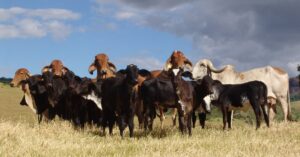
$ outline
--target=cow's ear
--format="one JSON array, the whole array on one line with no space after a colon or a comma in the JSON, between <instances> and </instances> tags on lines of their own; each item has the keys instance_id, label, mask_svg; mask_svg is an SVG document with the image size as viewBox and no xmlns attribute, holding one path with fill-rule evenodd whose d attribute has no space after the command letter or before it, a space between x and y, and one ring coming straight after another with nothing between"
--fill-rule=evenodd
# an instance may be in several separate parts
<instances>
[{"instance_id":1,"label":"cow's ear","mask_svg":"<svg viewBox=\"0 0 300 157\"><path fill-rule=\"evenodd\" d=\"M191 72L187 71L184 72L180 75L187 78L188 78L192 80L193 80L193 76Z\"/></svg>"},{"instance_id":2,"label":"cow's ear","mask_svg":"<svg viewBox=\"0 0 300 157\"><path fill-rule=\"evenodd\" d=\"M82 79L80 77L76 76L75 77L74 79L78 82L82 82Z\"/></svg>"},{"instance_id":3,"label":"cow's ear","mask_svg":"<svg viewBox=\"0 0 300 157\"><path fill-rule=\"evenodd\" d=\"M50 72L50 70L51 66L44 66L42 70L42 74L47 73L45 72Z\"/></svg>"},{"instance_id":4,"label":"cow's ear","mask_svg":"<svg viewBox=\"0 0 300 157\"><path fill-rule=\"evenodd\" d=\"M25 97L24 95L20 102L20 105L27 106L29 105L26 103Z\"/></svg>"},{"instance_id":5,"label":"cow's ear","mask_svg":"<svg viewBox=\"0 0 300 157\"><path fill-rule=\"evenodd\" d=\"M64 76L68 71L70 71L67 67L63 67L62 72Z\"/></svg>"},{"instance_id":6,"label":"cow's ear","mask_svg":"<svg viewBox=\"0 0 300 157\"><path fill-rule=\"evenodd\" d=\"M94 63L92 63L89 67L89 69L88 70L91 75L93 74L93 73L96 69L96 67Z\"/></svg>"},{"instance_id":7,"label":"cow's ear","mask_svg":"<svg viewBox=\"0 0 300 157\"><path fill-rule=\"evenodd\" d=\"M108 63L108 64L110 68L111 71L116 72L117 71L116 67L113 63L109 62Z\"/></svg>"},{"instance_id":8,"label":"cow's ear","mask_svg":"<svg viewBox=\"0 0 300 157\"><path fill-rule=\"evenodd\" d=\"M117 73L120 74L126 75L127 71L124 69L119 70Z\"/></svg>"},{"instance_id":9,"label":"cow's ear","mask_svg":"<svg viewBox=\"0 0 300 157\"><path fill-rule=\"evenodd\" d=\"M148 77L149 76L150 77L151 76L151 72L145 69L140 69L138 73L140 75L144 77Z\"/></svg>"},{"instance_id":10,"label":"cow's ear","mask_svg":"<svg viewBox=\"0 0 300 157\"><path fill-rule=\"evenodd\" d=\"M166 71L170 70L172 67L171 61L171 57L169 58L168 59L165 64L164 69Z\"/></svg>"}]
</instances>

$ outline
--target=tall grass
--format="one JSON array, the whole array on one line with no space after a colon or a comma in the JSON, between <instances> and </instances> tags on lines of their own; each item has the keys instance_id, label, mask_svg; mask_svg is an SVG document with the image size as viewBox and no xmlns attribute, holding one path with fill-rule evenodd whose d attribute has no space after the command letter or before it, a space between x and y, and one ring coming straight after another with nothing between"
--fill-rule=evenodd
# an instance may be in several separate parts
<instances>
[{"instance_id":1,"label":"tall grass","mask_svg":"<svg viewBox=\"0 0 300 157\"><path fill-rule=\"evenodd\" d=\"M58 121L47 124L33 125L27 123L6 121L0 121L0 156L13 156L11 157L21 156L25 157L30 156L231 156L300 156L300 123L276 123L270 128L263 127L256 131L253 126L245 123L237 124L231 131L223 131L221 128L221 122L216 122L208 123L207 129L200 129L199 125L194 131L191 137L180 134L177 128L168 127L162 131L157 127L150 133L145 133L140 130L135 130L135 138L130 139L127 131L125 138L121 139L116 128L113 136L100 134L96 128L88 128L84 131L76 130L68 123Z\"/></svg>"},{"instance_id":2,"label":"tall grass","mask_svg":"<svg viewBox=\"0 0 300 157\"><path fill-rule=\"evenodd\" d=\"M77 130L69 123L58 120L48 123L37 124L36 118L27 107L21 106L18 104L22 96L21 90L0 86L0 157L5 156L17 157L18 156L26 157L45 156L58 157L71 156L156 156L246 156L264 156L293 156L297 157L300 156L300 122L294 122L286 123L280 122L276 122L268 129L264 122L259 130L255 130L255 122L252 116L253 112L245 113L236 113L233 124L233 129L228 131L222 131L222 125L221 118L218 110L214 110L212 114L208 118L206 129L200 129L199 124L193 131L193 135L190 137L186 135L181 135L177 127L173 128L171 125L171 118L167 117L165 129L159 130L159 120L155 120L155 129L151 132L145 132L136 128L134 133L135 137L131 139L126 131L124 140L120 138L118 129L114 129L114 136L100 134L99 129L94 127L87 127L83 130ZM293 105L294 115L298 115L300 110L300 102Z\"/></svg>"}]
</instances>

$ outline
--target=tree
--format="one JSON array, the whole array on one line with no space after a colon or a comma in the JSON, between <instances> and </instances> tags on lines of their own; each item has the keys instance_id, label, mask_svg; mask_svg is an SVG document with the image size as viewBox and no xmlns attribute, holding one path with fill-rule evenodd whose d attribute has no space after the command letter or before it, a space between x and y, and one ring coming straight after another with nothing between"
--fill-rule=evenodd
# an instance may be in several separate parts
<instances>
[{"instance_id":1,"label":"tree","mask_svg":"<svg viewBox=\"0 0 300 157\"><path fill-rule=\"evenodd\" d=\"M300 73L298 76L299 85L300 87ZM300 65L298 65L298 72L300 72Z\"/></svg>"}]
</instances>

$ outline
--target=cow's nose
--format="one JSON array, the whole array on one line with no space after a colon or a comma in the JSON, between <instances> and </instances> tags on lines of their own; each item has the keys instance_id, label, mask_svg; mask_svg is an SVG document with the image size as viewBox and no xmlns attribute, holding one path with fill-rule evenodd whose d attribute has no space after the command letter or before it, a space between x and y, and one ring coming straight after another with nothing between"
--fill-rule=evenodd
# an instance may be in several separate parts
<instances>
[{"instance_id":1,"label":"cow's nose","mask_svg":"<svg viewBox=\"0 0 300 157\"><path fill-rule=\"evenodd\" d=\"M11 85L9 86L14 87L14 84L12 83L9 84Z\"/></svg>"},{"instance_id":2,"label":"cow's nose","mask_svg":"<svg viewBox=\"0 0 300 157\"><path fill-rule=\"evenodd\" d=\"M101 70L101 74L105 75L106 73L107 75L107 70Z\"/></svg>"}]
</instances>

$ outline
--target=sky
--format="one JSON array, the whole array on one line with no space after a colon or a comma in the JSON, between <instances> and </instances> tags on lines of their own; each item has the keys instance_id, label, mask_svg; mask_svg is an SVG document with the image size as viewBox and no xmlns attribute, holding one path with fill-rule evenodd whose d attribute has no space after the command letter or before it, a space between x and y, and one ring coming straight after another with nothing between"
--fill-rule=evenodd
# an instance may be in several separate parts
<instances>
[{"instance_id":1,"label":"sky","mask_svg":"<svg viewBox=\"0 0 300 157\"><path fill-rule=\"evenodd\" d=\"M243 71L254 68L268 65L280 67L287 71L291 77L298 75L297 66L300 62L300 1L295 0L209 0L112 0L5 0L0 0L0 76L13 77L16 70L23 67L28 69L33 74L40 74L43 67L50 64L51 60L58 59L63 61L64 65L80 76L94 77L88 73L88 68L97 53L106 53L118 69L123 69L129 64L135 64L139 67L151 70L163 68L164 63L174 50L181 50L194 64L201 59L211 59L216 67L220 68L226 64L234 65L237 71Z\"/></svg>"}]
</instances>

